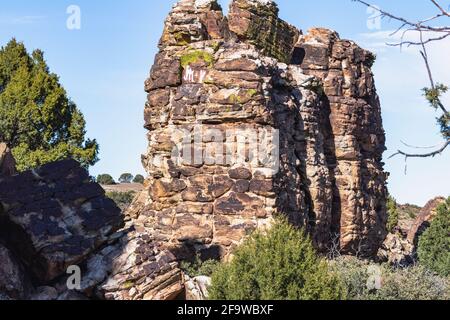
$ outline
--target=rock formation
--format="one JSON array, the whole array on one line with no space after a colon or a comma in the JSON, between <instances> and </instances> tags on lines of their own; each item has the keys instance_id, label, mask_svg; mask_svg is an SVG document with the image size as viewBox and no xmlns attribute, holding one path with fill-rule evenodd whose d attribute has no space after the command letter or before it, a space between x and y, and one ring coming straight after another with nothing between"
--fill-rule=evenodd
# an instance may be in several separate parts
<instances>
[{"instance_id":1,"label":"rock formation","mask_svg":"<svg viewBox=\"0 0 450 320\"><path fill-rule=\"evenodd\" d=\"M141 159L149 176L144 189L123 216L99 185L91 182L87 172L72 160L60 161L20 174L15 173L13 160L6 147L0 147L0 299L110 299L114 300L175 299L184 293L187 299L204 299L208 278L186 278L178 265L180 261L194 259L198 254L202 260L227 257L251 231L271 224L275 214L285 215L293 224L307 228L319 250L326 251L331 239L339 238L341 252L372 256L377 252L386 235L386 178L381 160L385 142L379 103L370 69L374 56L331 30L314 29L305 35L295 27L278 18L278 8L272 0L232 0L228 17L224 16L216 0L180 0L168 16L150 77L145 83L148 99L145 108L145 126L148 130L149 147ZM67 288L68 270L71 266L80 266L83 275L78 288Z\"/></svg>"},{"instance_id":2,"label":"rock formation","mask_svg":"<svg viewBox=\"0 0 450 320\"><path fill-rule=\"evenodd\" d=\"M312 235L318 248L325 251L333 234L339 234L342 252L370 255L375 254L386 236L385 180L382 159L385 141L379 102L370 68L374 61L374 56L350 41L340 39L337 33L326 29L313 29L306 34L278 18L278 9L274 1L236 0L231 2L228 18L224 17L216 1L181 0L176 4L166 21L155 62L145 86L148 96L145 112L145 123L148 130L149 148L142 161L149 175L148 187L134 204L130 214L182 260L199 252L203 258L225 256L252 230L268 224L275 213L285 214L295 224L305 226ZM242 161L232 161L233 155Z\"/></svg>"},{"instance_id":3,"label":"rock formation","mask_svg":"<svg viewBox=\"0 0 450 320\"><path fill-rule=\"evenodd\" d=\"M378 259L384 262L388 262L395 265L403 266L408 266L417 262L416 252L420 237L430 225L437 213L437 209L441 204L445 203L446 199L442 197L438 197L429 201L421 210L417 207L408 205L402 207L410 207L409 210L420 210L419 213L415 219L410 219L408 224L404 220L402 226L399 222L399 226L395 232L388 235L377 255Z\"/></svg>"},{"instance_id":4,"label":"rock formation","mask_svg":"<svg viewBox=\"0 0 450 320\"><path fill-rule=\"evenodd\" d=\"M437 209L441 204L445 203L446 199L442 197L437 197L437 198L430 200L421 211L408 233L407 238L408 241L415 246L417 246L419 238L423 233L430 225L431 221L433 220L437 213Z\"/></svg>"},{"instance_id":5,"label":"rock formation","mask_svg":"<svg viewBox=\"0 0 450 320\"><path fill-rule=\"evenodd\" d=\"M112 200L105 198L103 189L97 184L91 182L88 173L75 160L66 160L49 164L35 170L9 176L0 176L0 292L10 298L17 299L30 298L40 290L40 296L49 298L49 292L55 291L55 299L62 292L42 287L59 281L66 273L70 266L80 265L92 254L105 246L123 225L123 216ZM64 280L60 290L67 291Z\"/></svg>"}]
</instances>

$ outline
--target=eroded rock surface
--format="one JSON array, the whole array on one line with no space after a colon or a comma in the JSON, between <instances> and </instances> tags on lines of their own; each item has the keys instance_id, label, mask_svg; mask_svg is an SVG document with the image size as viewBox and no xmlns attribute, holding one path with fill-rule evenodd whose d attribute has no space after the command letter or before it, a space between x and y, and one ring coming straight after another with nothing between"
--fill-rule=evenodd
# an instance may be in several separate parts
<instances>
[{"instance_id":1,"label":"eroded rock surface","mask_svg":"<svg viewBox=\"0 0 450 320\"><path fill-rule=\"evenodd\" d=\"M16 253L39 281L44 283L55 279L67 271L68 266L77 264L84 260L87 256L105 243L110 235L120 228L123 223L121 212L111 200L105 197L103 189L97 184L91 182L88 173L75 160L66 160L42 166L38 169L13 176L0 178L0 237L12 251Z\"/></svg>"},{"instance_id":2,"label":"eroded rock surface","mask_svg":"<svg viewBox=\"0 0 450 320\"><path fill-rule=\"evenodd\" d=\"M312 235L318 248L325 251L332 235L339 234L342 252L375 255L386 235L386 177L381 160L385 141L379 102L370 68L375 56L350 41L340 39L337 33L326 29L312 29L306 34L278 18L278 9L274 1L235 0L231 2L227 23L216 1L192 1L184 0L175 5L167 20L159 51L145 87L149 95L144 114L150 146L142 161L150 177L147 188L133 205L132 215L159 240L178 248L177 259L197 253L216 258L226 255L252 230L270 223L273 215L278 212L288 216L293 223L305 226ZM257 144L265 146L259 150L279 160L275 170L262 161L227 162L229 156L236 153L246 159L254 146L236 139L227 139L234 134L262 133L256 138ZM275 153L270 138L275 129L279 134Z\"/></svg>"},{"instance_id":3,"label":"eroded rock surface","mask_svg":"<svg viewBox=\"0 0 450 320\"><path fill-rule=\"evenodd\" d=\"M443 197L437 197L437 198L430 200L420 212L414 223L408 233L407 238L408 241L415 246L417 246L420 237L423 233L430 225L431 221L433 220L437 213L437 208L447 200Z\"/></svg>"},{"instance_id":4,"label":"eroded rock surface","mask_svg":"<svg viewBox=\"0 0 450 320\"><path fill-rule=\"evenodd\" d=\"M8 249L0 252L9 262L5 266L14 281L14 286L0 278L0 297L20 298L22 279L16 269L32 276L34 288L29 295L33 299L108 299L113 300L174 299L183 295L193 299L202 299L206 294L204 279L186 279L179 267L179 262L199 255L202 260L226 258L254 229L270 225L276 213L284 214L294 224L305 227L320 250L326 251L331 239L339 238L342 252L371 256L377 252L386 235L386 178L381 160L385 142L379 103L370 69L374 56L350 41L340 39L337 33L324 29L314 29L305 34L279 18L277 5L272 0L232 0L228 18L224 16L216 0L181 0L173 8L166 21L155 62L144 87L148 95L144 116L150 145L141 160L149 176L144 188L123 217L98 184L91 183L87 173L74 161L63 161L15 176L0 151L0 238ZM68 290L66 269L71 265L79 265L83 275L79 289Z\"/></svg>"},{"instance_id":5,"label":"eroded rock surface","mask_svg":"<svg viewBox=\"0 0 450 320\"><path fill-rule=\"evenodd\" d=\"M21 299L27 299L31 288L31 284L28 278L24 269L16 257L4 246L0 242L0 300ZM5 297L1 298L2 293Z\"/></svg>"}]
</instances>

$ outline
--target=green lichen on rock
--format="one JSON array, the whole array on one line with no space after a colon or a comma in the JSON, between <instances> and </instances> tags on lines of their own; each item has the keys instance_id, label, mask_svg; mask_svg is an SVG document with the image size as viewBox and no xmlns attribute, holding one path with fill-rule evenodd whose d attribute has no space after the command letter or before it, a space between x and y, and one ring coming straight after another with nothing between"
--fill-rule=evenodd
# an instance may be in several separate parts
<instances>
[{"instance_id":1,"label":"green lichen on rock","mask_svg":"<svg viewBox=\"0 0 450 320\"><path fill-rule=\"evenodd\" d=\"M249 91L248 89L246 93L247 95L247 96L251 98L255 96L258 92L256 89L249 89Z\"/></svg>"},{"instance_id":2,"label":"green lichen on rock","mask_svg":"<svg viewBox=\"0 0 450 320\"><path fill-rule=\"evenodd\" d=\"M253 14L252 21L247 32L246 37L257 47L262 50L265 55L275 58L281 62L288 63L290 62L293 48L299 37L299 32L293 26L278 18L278 9L275 5L270 6L260 5L248 9Z\"/></svg>"},{"instance_id":3,"label":"green lichen on rock","mask_svg":"<svg viewBox=\"0 0 450 320\"><path fill-rule=\"evenodd\" d=\"M184 68L188 66L189 65L196 63L200 61L204 61L211 68L214 62L214 56L211 54L205 51L199 50L195 50L197 51L191 51L181 56L180 60L181 64L181 67Z\"/></svg>"},{"instance_id":4,"label":"green lichen on rock","mask_svg":"<svg viewBox=\"0 0 450 320\"><path fill-rule=\"evenodd\" d=\"M182 46L188 45L191 41L191 36L188 34L184 32L178 32L174 34L174 37L177 43L177 45Z\"/></svg>"}]
</instances>

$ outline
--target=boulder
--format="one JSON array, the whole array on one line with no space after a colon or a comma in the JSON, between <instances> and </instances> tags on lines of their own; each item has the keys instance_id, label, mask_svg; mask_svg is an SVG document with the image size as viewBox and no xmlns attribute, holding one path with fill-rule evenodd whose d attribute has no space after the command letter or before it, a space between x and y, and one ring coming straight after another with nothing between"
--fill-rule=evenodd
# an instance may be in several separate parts
<instances>
[{"instance_id":1,"label":"boulder","mask_svg":"<svg viewBox=\"0 0 450 320\"><path fill-rule=\"evenodd\" d=\"M191 301L202 301L208 299L208 287L211 286L211 277L201 276L191 278L187 276L185 278L185 295L186 300Z\"/></svg>"},{"instance_id":2,"label":"boulder","mask_svg":"<svg viewBox=\"0 0 450 320\"><path fill-rule=\"evenodd\" d=\"M122 226L123 222L122 214L113 201L105 197L104 190L97 184L92 182L86 170L73 160L65 160L45 165L37 169L13 176L0 179L0 237L14 253L18 255L39 282L45 283L53 280L64 274L69 266L79 264L91 253L100 247L107 241L108 237Z\"/></svg>"},{"instance_id":3,"label":"boulder","mask_svg":"<svg viewBox=\"0 0 450 320\"><path fill-rule=\"evenodd\" d=\"M30 292L32 288L30 280L26 274L25 270L18 259L5 247L0 243L0 301L1 300L12 299L25 299L29 297ZM2 299L1 295L4 295L4 298Z\"/></svg>"}]
</instances>

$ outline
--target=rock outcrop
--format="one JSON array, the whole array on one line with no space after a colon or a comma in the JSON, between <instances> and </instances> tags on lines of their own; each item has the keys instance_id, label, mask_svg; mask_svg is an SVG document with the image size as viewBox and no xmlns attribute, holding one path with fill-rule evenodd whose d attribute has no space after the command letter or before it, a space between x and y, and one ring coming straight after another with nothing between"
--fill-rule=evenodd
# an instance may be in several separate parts
<instances>
[{"instance_id":1,"label":"rock outcrop","mask_svg":"<svg viewBox=\"0 0 450 320\"><path fill-rule=\"evenodd\" d=\"M109 235L122 227L123 221L121 213L112 200L105 198L103 189L97 184L91 182L88 174L75 160L68 160L45 165L38 169L13 176L0 179L0 236L12 250L20 255L23 261L32 272L36 278L44 282L52 281L65 272L69 266L78 264L90 253L94 251L105 243Z\"/></svg>"},{"instance_id":2,"label":"rock outcrop","mask_svg":"<svg viewBox=\"0 0 450 320\"><path fill-rule=\"evenodd\" d=\"M415 263L416 259L415 258L414 246L407 240L403 237L401 233L389 233L381 247L377 255L377 260L382 263L386 262L394 266L399 267L407 267Z\"/></svg>"},{"instance_id":3,"label":"rock outcrop","mask_svg":"<svg viewBox=\"0 0 450 320\"><path fill-rule=\"evenodd\" d=\"M312 29L307 35L279 18L277 5L272 0L232 0L228 17L224 16L216 0L180 0L168 16L153 67L145 85L148 96L144 116L150 145L141 160L149 176L142 191L124 215L105 195L102 188L90 180L88 173L72 160L56 162L28 172L16 174L12 157L6 147L0 148L0 298L50 300L108 299L112 300L173 299L184 296L189 299L204 299L209 278L187 279L178 264L197 256L204 260L225 258L251 231L270 225L277 214L285 215L293 224L305 227L319 250L326 251L332 239L339 238L341 252L374 256L386 237L386 178L381 160L385 142L379 103L370 69L374 56L350 41L340 39L337 33L323 29ZM83 271L78 288L67 288L70 277L67 270L75 266Z\"/></svg>"},{"instance_id":4,"label":"rock outcrop","mask_svg":"<svg viewBox=\"0 0 450 320\"><path fill-rule=\"evenodd\" d=\"M251 230L270 224L274 213L284 214L295 224L305 226L312 235L318 248L325 251L333 234L339 234L342 252L375 255L386 235L386 192L382 158L385 140L379 102L370 68L374 61L374 56L350 41L340 39L337 33L324 29L313 29L306 34L278 18L278 9L274 1L236 0L231 2L228 19L224 18L217 1L181 0L173 9L166 21L165 29L149 79L145 83L148 99L145 110L145 123L148 130L149 148L142 161L150 177L147 188L133 205L132 216L155 237L176 253L177 259L183 259L197 253L206 258L218 258L228 254Z\"/></svg>"},{"instance_id":5,"label":"rock outcrop","mask_svg":"<svg viewBox=\"0 0 450 320\"><path fill-rule=\"evenodd\" d=\"M337 33L326 29L312 29L299 40L300 53L304 57L301 67L306 74L313 75L321 79L330 111L329 117L331 128L326 137L328 166L332 169L332 175L334 182L333 204L334 220L333 225L338 225L341 236L341 245L344 251L350 251L358 247L375 248L383 241L385 234L384 227L386 222L385 209L386 190L385 186L386 176L383 170L382 155L385 150L385 138L382 123L380 105L374 84L373 76L370 69L375 59L372 53L358 47L354 42L340 39Z\"/></svg>"},{"instance_id":6,"label":"rock outcrop","mask_svg":"<svg viewBox=\"0 0 450 320\"><path fill-rule=\"evenodd\" d=\"M123 216L113 201L105 197L103 189L97 184L92 182L86 170L80 167L79 163L73 160L66 160L45 165L35 170L9 176L0 176L0 292L12 299L52 299L69 293L66 283L68 269L72 266L82 266L89 257L111 243L112 239L118 236L117 231L123 227Z\"/></svg>"},{"instance_id":7,"label":"rock outcrop","mask_svg":"<svg viewBox=\"0 0 450 320\"><path fill-rule=\"evenodd\" d=\"M433 220L437 213L437 208L447 200L443 197L437 197L437 198L430 200L420 212L414 223L409 231L407 236L407 240L416 247L418 243L419 238L423 233L430 225L431 221Z\"/></svg>"},{"instance_id":8,"label":"rock outcrop","mask_svg":"<svg viewBox=\"0 0 450 320\"><path fill-rule=\"evenodd\" d=\"M5 247L0 243L0 300L24 299L27 298L27 294L30 290L31 286L31 283L24 269L16 257Z\"/></svg>"}]
</instances>

